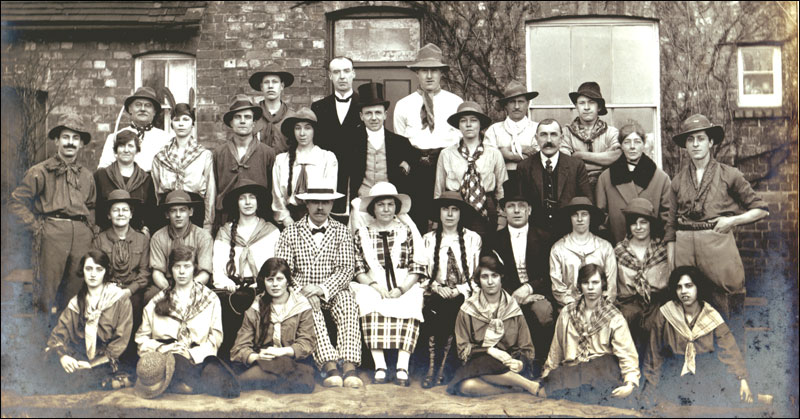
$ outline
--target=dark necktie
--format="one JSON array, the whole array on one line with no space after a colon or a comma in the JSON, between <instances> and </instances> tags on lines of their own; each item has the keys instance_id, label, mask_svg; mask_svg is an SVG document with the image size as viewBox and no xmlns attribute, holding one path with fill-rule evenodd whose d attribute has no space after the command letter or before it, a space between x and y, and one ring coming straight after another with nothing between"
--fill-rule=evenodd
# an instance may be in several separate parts
<instances>
[{"instance_id":1,"label":"dark necktie","mask_svg":"<svg viewBox=\"0 0 800 419\"><path fill-rule=\"evenodd\" d=\"M452 249L448 247L448 253L447 274L446 278L447 286L451 288L455 288L460 282L460 278L461 276L459 272L458 267L454 253Z\"/></svg>"},{"instance_id":2,"label":"dark necktie","mask_svg":"<svg viewBox=\"0 0 800 419\"><path fill-rule=\"evenodd\" d=\"M386 231L382 231L378 233L382 241L385 266L385 270L387 287L390 291L394 288L397 288L395 274L393 270L393 264L388 243L388 237L390 232Z\"/></svg>"},{"instance_id":3,"label":"dark necktie","mask_svg":"<svg viewBox=\"0 0 800 419\"><path fill-rule=\"evenodd\" d=\"M315 228L311 229L311 234L314 235L318 233L320 233L325 234L327 227L318 227L320 228Z\"/></svg>"},{"instance_id":4,"label":"dark necktie","mask_svg":"<svg viewBox=\"0 0 800 419\"><path fill-rule=\"evenodd\" d=\"M347 98L342 99L335 95L334 96L337 102L339 102L346 103L350 101L352 97L352 95L347 97Z\"/></svg>"},{"instance_id":5,"label":"dark necktie","mask_svg":"<svg viewBox=\"0 0 800 419\"><path fill-rule=\"evenodd\" d=\"M545 168L548 173L548 174L552 174L553 170L552 163L550 159L547 159L546 162L546 166Z\"/></svg>"}]
</instances>

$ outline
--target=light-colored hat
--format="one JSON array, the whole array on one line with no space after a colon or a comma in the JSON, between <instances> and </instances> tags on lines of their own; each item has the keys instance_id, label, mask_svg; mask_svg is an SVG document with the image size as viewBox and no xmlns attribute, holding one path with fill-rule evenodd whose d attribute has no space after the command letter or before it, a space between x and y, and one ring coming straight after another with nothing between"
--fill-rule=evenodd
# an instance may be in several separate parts
<instances>
[{"instance_id":1,"label":"light-colored hat","mask_svg":"<svg viewBox=\"0 0 800 419\"><path fill-rule=\"evenodd\" d=\"M508 101L519 96L523 96L529 101L533 99L539 95L539 92L533 91L527 91L527 88L520 82L516 80L511 80L505 88L503 92L504 97L499 99L498 101L501 105Z\"/></svg>"},{"instance_id":2,"label":"light-colored hat","mask_svg":"<svg viewBox=\"0 0 800 419\"><path fill-rule=\"evenodd\" d=\"M472 101L466 101L459 105L456 113L448 117L447 121L449 124L457 129L459 128L459 121L461 117L468 115L473 115L479 118L481 129L487 129L492 122L490 117L483 113L481 106L477 103Z\"/></svg>"},{"instance_id":3,"label":"light-colored hat","mask_svg":"<svg viewBox=\"0 0 800 419\"><path fill-rule=\"evenodd\" d=\"M682 132L672 137L673 142L685 149L685 145L688 135L694 132L705 130L708 136L714 144L718 144L722 142L724 138L724 130L721 126L712 124L708 118L701 114L695 114L686 119L682 124Z\"/></svg>"},{"instance_id":4,"label":"light-colored hat","mask_svg":"<svg viewBox=\"0 0 800 419\"><path fill-rule=\"evenodd\" d=\"M362 197L360 205L360 211L366 212L370 204L376 199L381 198L381 199L391 197L398 199L401 203L401 207L399 210L398 215L408 213L411 207L411 200L409 196L405 194L399 194L395 186L388 182L377 182L370 190L368 196Z\"/></svg>"},{"instance_id":5,"label":"light-colored hat","mask_svg":"<svg viewBox=\"0 0 800 419\"><path fill-rule=\"evenodd\" d=\"M140 397L150 399L159 396L167 389L171 382L175 368L175 359L173 353L166 354L154 351L143 353L137 364L136 370L137 378L134 389L136 394Z\"/></svg>"},{"instance_id":6,"label":"light-colored hat","mask_svg":"<svg viewBox=\"0 0 800 419\"><path fill-rule=\"evenodd\" d=\"M300 193L294 196L297 198L304 201L308 201L313 200L319 201L336 200L345 196L331 188L308 188L305 193Z\"/></svg>"},{"instance_id":7,"label":"light-colored hat","mask_svg":"<svg viewBox=\"0 0 800 419\"><path fill-rule=\"evenodd\" d=\"M173 190L166 195L165 201L159 205L164 210L165 210L172 206L179 205L185 205L190 207L202 204L202 202L193 200L190 195L186 192L182 190Z\"/></svg>"},{"instance_id":8,"label":"light-colored hat","mask_svg":"<svg viewBox=\"0 0 800 419\"><path fill-rule=\"evenodd\" d=\"M63 129L69 129L76 132L80 135L81 140L84 144L88 144L91 140L91 135L87 130L84 124L84 119L79 115L72 113L67 113L61 115L56 126L49 131L48 136L49 138L54 139L58 136Z\"/></svg>"},{"instance_id":9,"label":"light-colored hat","mask_svg":"<svg viewBox=\"0 0 800 419\"><path fill-rule=\"evenodd\" d=\"M129 192L125 190L121 189L116 189L110 192L106 200L109 209L114 203L121 202L127 202L132 208L136 205L141 204L141 200L136 198L132 198Z\"/></svg>"},{"instance_id":10,"label":"light-colored hat","mask_svg":"<svg viewBox=\"0 0 800 419\"><path fill-rule=\"evenodd\" d=\"M413 70L421 68L438 68L446 70L449 70L449 66L443 62L443 55L441 49L437 46L431 43L428 43L419 50L417 54L416 61L412 64L408 65L407 67Z\"/></svg>"}]
</instances>

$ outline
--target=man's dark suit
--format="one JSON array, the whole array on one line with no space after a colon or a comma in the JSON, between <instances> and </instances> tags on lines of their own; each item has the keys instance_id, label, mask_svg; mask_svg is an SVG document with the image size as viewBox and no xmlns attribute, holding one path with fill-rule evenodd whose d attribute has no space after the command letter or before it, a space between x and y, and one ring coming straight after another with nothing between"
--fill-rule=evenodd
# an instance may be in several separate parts
<instances>
[{"instance_id":1,"label":"man's dark suit","mask_svg":"<svg viewBox=\"0 0 800 419\"><path fill-rule=\"evenodd\" d=\"M418 159L418 150L411 146L407 138L394 133L384 128L387 170L388 181L394 185L400 193L408 194L411 186L409 179L412 174L406 175L399 165L404 161L410 164ZM350 166L350 197L357 197L359 189L365 176L367 151L367 128L362 126L358 128L354 143L354 147L350 152L353 162Z\"/></svg>"},{"instance_id":2,"label":"man's dark suit","mask_svg":"<svg viewBox=\"0 0 800 419\"><path fill-rule=\"evenodd\" d=\"M334 93L313 103L311 107L318 119L314 140L315 145L334 153L338 161L338 172L337 191L346 195L348 180L350 172L348 168L354 163L353 152L355 133L361 122L359 114L358 95L354 92L351 98L349 110L342 123L340 123L336 108L336 101ZM343 214L346 210L348 204L345 199L335 200L333 212L337 214ZM350 199L355 198L351 195Z\"/></svg>"}]
</instances>

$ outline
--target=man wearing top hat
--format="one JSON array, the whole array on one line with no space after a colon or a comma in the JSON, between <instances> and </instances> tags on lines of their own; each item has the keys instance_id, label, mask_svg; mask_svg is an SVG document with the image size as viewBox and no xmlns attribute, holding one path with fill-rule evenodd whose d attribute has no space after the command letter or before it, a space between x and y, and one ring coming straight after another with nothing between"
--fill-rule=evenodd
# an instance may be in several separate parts
<instances>
[{"instance_id":1,"label":"man wearing top hat","mask_svg":"<svg viewBox=\"0 0 800 419\"><path fill-rule=\"evenodd\" d=\"M755 222L769 215L767 204L758 196L739 170L715 160L712 154L712 147L721 143L724 138L724 130L721 126L712 124L705 115L697 114L689 117L682 124L682 132L673 137L673 141L679 146L686 149L691 159L676 174L671 185L672 204L668 221L676 231L676 240L673 246L668 246L668 253L674 254L674 266L690 265L699 267L716 286L712 292L711 301L725 316L730 314L728 296L744 289L744 268L733 235L733 229L737 226Z\"/></svg>"},{"instance_id":2,"label":"man wearing top hat","mask_svg":"<svg viewBox=\"0 0 800 419\"><path fill-rule=\"evenodd\" d=\"M449 66L444 63L441 48L429 43L419 50L415 62L407 67L417 74L419 86L416 91L398 101L394 110L393 122L396 133L409 139L412 146L420 151L419 159L411 164L415 176L416 186L410 195L414 204L410 214L422 233L428 230L428 215L432 209L433 191L439 154L442 149L457 143L461 137L460 131L446 122L450 116L457 112L459 106L463 101L460 97L441 88L442 73L449 70Z\"/></svg>"},{"instance_id":3,"label":"man wearing top hat","mask_svg":"<svg viewBox=\"0 0 800 419\"><path fill-rule=\"evenodd\" d=\"M361 121L359 117L359 95L353 91L352 83L355 77L352 60L348 57L341 56L332 58L328 66L328 76L334 87L334 93L311 104L311 109L318 117L318 130L315 134L315 142L318 146L335 154L340 167L345 168L357 163L352 152L353 148L356 144L355 137ZM341 170L338 175L337 186L337 191L347 196L350 171ZM334 203L333 213L341 219L348 211L347 204L348 200L339 200ZM356 196L350 195L350 200Z\"/></svg>"},{"instance_id":4,"label":"man wearing top hat","mask_svg":"<svg viewBox=\"0 0 800 419\"><path fill-rule=\"evenodd\" d=\"M83 281L78 275L78 262L89 247L93 238L94 212L96 197L96 188L92 171L76 163L79 150L91 141L91 136L86 129L82 118L75 114L64 114L59 118L57 126L50 130L48 136L55 141L56 155L28 169L18 187L12 192L8 208L17 218L21 226L33 234L34 279L33 286L34 307L40 312L53 315L65 307L70 299L77 293Z\"/></svg>"},{"instance_id":5,"label":"man wearing top hat","mask_svg":"<svg viewBox=\"0 0 800 419\"><path fill-rule=\"evenodd\" d=\"M254 126L262 117L262 108L254 104L248 95L236 95L228 110L223 117L224 124L231 128L231 132L228 136L228 141L216 148L213 153L214 176L217 182L216 217L213 230L214 234L227 220L227 212L223 210L223 199L239 181L249 179L265 187L270 192L272 188L271 176L276 154L271 147L255 139L254 132ZM271 196L267 196L267 201L263 203L262 214L266 219L272 219L271 208Z\"/></svg>"},{"instance_id":6,"label":"man wearing top hat","mask_svg":"<svg viewBox=\"0 0 800 419\"><path fill-rule=\"evenodd\" d=\"M536 130L538 123L531 120L528 116L528 108L530 100L534 99L540 93L533 91L528 91L522 83L512 79L503 91L504 97L497 102L505 109L507 115L506 119L491 125L485 132L485 144L497 147L500 151L504 158L509 179L515 178L518 163L540 150L536 141Z\"/></svg>"},{"instance_id":7,"label":"man wearing top hat","mask_svg":"<svg viewBox=\"0 0 800 419\"><path fill-rule=\"evenodd\" d=\"M329 216L335 200L344 196L331 188L319 187L319 182L310 184L306 192L296 195L307 205L307 215L287 227L281 234L276 247L275 256L286 260L291 270L294 290L308 298L312 306L317 345L313 355L316 364L324 376L323 386L359 388L364 385L355 371L361 360L361 334L359 326L359 309L349 288L349 284L354 275L355 263L355 251L352 237L347 227ZM322 311L329 313L337 327L337 347L332 346Z\"/></svg>"},{"instance_id":8,"label":"man wearing top hat","mask_svg":"<svg viewBox=\"0 0 800 419\"><path fill-rule=\"evenodd\" d=\"M179 244L194 248L196 256L195 282L202 284L207 283L213 270L212 261L213 238L208 231L192 223L190 219L197 205L202 205L202 202L192 201L191 197L184 190L175 190L168 193L161 207L168 221L167 225L156 232L152 237L150 243L150 267L152 271L153 282L161 289L167 288L169 284L167 279L168 271L168 257L173 247Z\"/></svg>"},{"instance_id":9,"label":"man wearing top hat","mask_svg":"<svg viewBox=\"0 0 800 419\"><path fill-rule=\"evenodd\" d=\"M582 83L576 92L569 93L570 99L575 106L578 115L564 130L564 138L561 145L561 151L565 154L581 159L585 162L590 184L592 198L597 180L602 171L618 159L622 153L620 147L618 139L619 131L598 118L608 113L599 86L596 82L591 81Z\"/></svg>"},{"instance_id":10,"label":"man wearing top hat","mask_svg":"<svg viewBox=\"0 0 800 419\"><path fill-rule=\"evenodd\" d=\"M134 161L146 172L150 172L152 163L157 153L174 137L165 131L154 126L154 122L162 112L160 101L154 89L150 87L141 87L132 95L125 99L124 108L131 118L130 128L136 130L140 151L136 156ZM116 159L114 145L117 131L107 136L98 164L98 169L110 166Z\"/></svg>"},{"instance_id":11,"label":"man wearing top hat","mask_svg":"<svg viewBox=\"0 0 800 419\"><path fill-rule=\"evenodd\" d=\"M264 93L264 100L260 101L259 105L262 111L263 119L258 119L255 123L254 132L257 139L275 150L276 154L287 150L286 138L282 133L281 128L283 121L292 110L282 99L282 93L284 89L291 86L294 81L294 76L273 62L263 70L255 73L249 79L249 84L255 90Z\"/></svg>"}]
</instances>

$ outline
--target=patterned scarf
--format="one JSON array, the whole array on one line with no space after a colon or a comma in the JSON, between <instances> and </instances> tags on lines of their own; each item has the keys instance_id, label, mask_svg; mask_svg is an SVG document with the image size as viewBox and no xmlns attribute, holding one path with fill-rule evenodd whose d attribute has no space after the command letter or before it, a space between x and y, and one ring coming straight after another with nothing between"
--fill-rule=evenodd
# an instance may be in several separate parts
<instances>
[{"instance_id":1,"label":"patterned scarf","mask_svg":"<svg viewBox=\"0 0 800 419\"><path fill-rule=\"evenodd\" d=\"M192 340L188 326L188 322L206 309L213 301L216 295L212 290L201 284L193 282L188 301L184 304L177 303L171 304L168 315L181 323L177 335L177 341L183 343L187 348L191 347Z\"/></svg>"},{"instance_id":2,"label":"patterned scarf","mask_svg":"<svg viewBox=\"0 0 800 419\"><path fill-rule=\"evenodd\" d=\"M522 158L523 157L521 140L520 136L528 127L530 123L530 119L526 116L517 122L513 121L509 116L503 122L503 127L507 133L511 136L510 148L512 153Z\"/></svg>"},{"instance_id":3,"label":"patterned scarf","mask_svg":"<svg viewBox=\"0 0 800 419\"><path fill-rule=\"evenodd\" d=\"M152 122L143 127L140 127L131 122L130 127L136 130L138 140L137 141L138 145L141 147L142 144L145 136L146 132L151 130L154 126Z\"/></svg>"},{"instance_id":4,"label":"patterned scarf","mask_svg":"<svg viewBox=\"0 0 800 419\"><path fill-rule=\"evenodd\" d=\"M481 141L473 154L470 156L467 147L462 139L459 145L458 150L462 157L466 159L468 164L468 168L464 175L460 189L461 196L479 213L485 218L487 215L487 210L485 207L487 196L484 188L481 182L481 177L477 170L476 161L480 158L484 151L483 141Z\"/></svg>"},{"instance_id":5,"label":"patterned scarf","mask_svg":"<svg viewBox=\"0 0 800 419\"><path fill-rule=\"evenodd\" d=\"M420 87L415 91L422 96L423 100L423 106L421 107L420 114L422 126L423 129L428 128L432 133L434 130L435 122L434 109L433 98L433 94L427 92Z\"/></svg>"},{"instance_id":6,"label":"patterned scarf","mask_svg":"<svg viewBox=\"0 0 800 419\"><path fill-rule=\"evenodd\" d=\"M94 306L88 305L88 296L87 294L85 321L85 343L87 357L89 361L93 361L96 355L97 334L99 319L102 313L111 307L121 298L125 297L123 290L113 283L104 283L102 287L101 293ZM77 296L74 296L69 303L68 308L76 313L80 314Z\"/></svg>"},{"instance_id":7,"label":"patterned scarf","mask_svg":"<svg viewBox=\"0 0 800 419\"><path fill-rule=\"evenodd\" d=\"M459 284L463 282L462 279L463 277L460 271L452 248L448 247L447 252L448 260L447 264L446 279L446 283L449 288L455 288Z\"/></svg>"},{"instance_id":8,"label":"patterned scarf","mask_svg":"<svg viewBox=\"0 0 800 419\"><path fill-rule=\"evenodd\" d=\"M578 363L589 362L590 348L591 344L590 337L599 331L607 325L618 310L604 298L600 297L598 305L593 312L590 319L587 323L583 314L585 310L585 297L581 296L579 300L569 305L565 308L568 312L569 318L579 337L576 360Z\"/></svg>"},{"instance_id":9,"label":"patterned scarf","mask_svg":"<svg viewBox=\"0 0 800 419\"><path fill-rule=\"evenodd\" d=\"M241 276L245 266L249 267L251 274L256 275L259 271L260 267L256 263L250 247L251 246L278 229L273 224L269 223L258 217L256 226L250 237L246 241L241 234L237 234L233 245L243 248L239 257L239 272ZM216 240L226 243L230 243L230 225L219 230Z\"/></svg>"},{"instance_id":10,"label":"patterned scarf","mask_svg":"<svg viewBox=\"0 0 800 419\"><path fill-rule=\"evenodd\" d=\"M690 177L684 177L680 186L681 189L689 191L694 190L695 194L691 204L691 209L684 215L691 220L698 221L702 219L705 214L704 208L712 180L714 179L719 166L715 159L711 158L708 163L699 186L696 176L695 166L693 160L687 168L689 172Z\"/></svg>"},{"instance_id":11,"label":"patterned scarf","mask_svg":"<svg viewBox=\"0 0 800 419\"><path fill-rule=\"evenodd\" d=\"M109 178L116 189L122 189L131 192L138 188L147 181L149 175L134 162L134 167L132 175L128 178L127 183L124 179L117 161L114 161L108 168L106 172L108 174Z\"/></svg>"},{"instance_id":12,"label":"patterned scarf","mask_svg":"<svg viewBox=\"0 0 800 419\"><path fill-rule=\"evenodd\" d=\"M179 157L177 149L177 138L173 137L169 144L160 150L155 158L167 169L175 173L176 177L176 182L174 186L167 189L176 190L183 190L183 183L186 175L185 170L205 149L192 137L190 137L182 157Z\"/></svg>"},{"instance_id":13,"label":"patterned scarf","mask_svg":"<svg viewBox=\"0 0 800 419\"><path fill-rule=\"evenodd\" d=\"M655 238L651 239L645 255L644 261L640 261L636 256L630 246L630 241L627 237L615 248L615 252L618 264L625 267L637 271L634 280L634 285L638 294L642 296L648 305L650 302L650 286L645 275L647 270L664 262L667 260L667 251L665 246L660 238Z\"/></svg>"},{"instance_id":14,"label":"patterned scarf","mask_svg":"<svg viewBox=\"0 0 800 419\"><path fill-rule=\"evenodd\" d=\"M482 347L487 348L493 347L501 340L504 335L504 321L514 317L522 315L521 309L517 303L505 290L501 290L501 295L499 303L495 312L490 307L488 301L482 290L479 290L463 303L460 310L473 317L488 324L483 341Z\"/></svg>"},{"instance_id":15,"label":"patterned scarf","mask_svg":"<svg viewBox=\"0 0 800 419\"><path fill-rule=\"evenodd\" d=\"M597 119L594 125L589 129L585 128L580 122L580 117L576 117L567 127L572 134L586 144L588 153L593 151L592 141L607 131L607 125L604 121Z\"/></svg>"},{"instance_id":16,"label":"patterned scarf","mask_svg":"<svg viewBox=\"0 0 800 419\"><path fill-rule=\"evenodd\" d=\"M67 163L60 155L56 154L55 158L48 161L45 165L45 169L51 172L55 172L56 177L66 176L66 181L69 186L75 188L79 188L79 177L82 167L76 163L76 160L71 163Z\"/></svg>"},{"instance_id":17,"label":"patterned scarf","mask_svg":"<svg viewBox=\"0 0 800 419\"><path fill-rule=\"evenodd\" d=\"M688 373L695 374L696 370L696 349L693 341L712 332L720 325L724 323L724 321L719 313L708 303L704 304L700 312L695 320L695 324L691 329L687 323L684 310L682 305L674 301L670 301L660 307L661 312L667 320L679 334L688 340L687 346L685 352L685 359L681 374L682 377Z\"/></svg>"}]
</instances>

